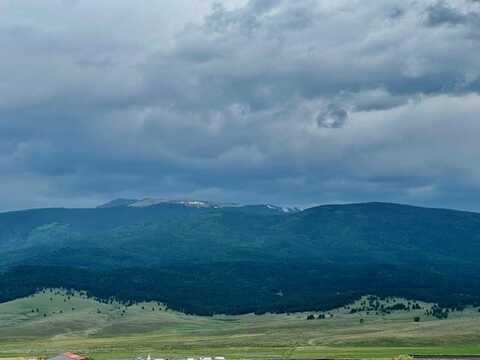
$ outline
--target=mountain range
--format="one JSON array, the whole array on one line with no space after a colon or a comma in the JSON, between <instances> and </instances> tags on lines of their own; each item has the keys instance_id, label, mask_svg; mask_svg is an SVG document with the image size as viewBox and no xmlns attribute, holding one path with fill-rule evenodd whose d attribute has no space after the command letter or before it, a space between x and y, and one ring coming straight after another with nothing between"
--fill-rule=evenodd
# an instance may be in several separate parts
<instances>
[{"instance_id":1,"label":"mountain range","mask_svg":"<svg viewBox=\"0 0 480 360\"><path fill-rule=\"evenodd\" d=\"M196 314L264 312L282 312L329 309L352 301L363 295L398 296L436 302L447 306L461 306L480 303L480 214L453 210L435 209L385 203L370 203L320 206L302 210L271 205L236 205L194 200L118 199L95 208L81 209L50 208L0 213L0 302L31 294L43 287L62 287L88 291L92 295L104 299L114 298L127 302L150 300L162 301L174 309Z\"/></svg>"}]
</instances>

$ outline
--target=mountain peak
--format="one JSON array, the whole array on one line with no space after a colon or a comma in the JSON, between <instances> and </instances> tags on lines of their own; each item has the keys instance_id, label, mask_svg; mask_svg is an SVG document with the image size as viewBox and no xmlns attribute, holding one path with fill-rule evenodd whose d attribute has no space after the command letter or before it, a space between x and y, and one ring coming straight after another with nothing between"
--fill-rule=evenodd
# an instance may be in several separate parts
<instances>
[{"instance_id":1,"label":"mountain peak","mask_svg":"<svg viewBox=\"0 0 480 360\"><path fill-rule=\"evenodd\" d=\"M141 199L122 199L122 198L113 200L99 206L97 207L99 208L126 207L133 207L138 208L147 207L164 204L171 204L182 205L187 207L204 208L238 207L239 205L232 203L224 203L208 201L204 201L192 199L167 199L159 198L148 197Z\"/></svg>"},{"instance_id":2,"label":"mountain peak","mask_svg":"<svg viewBox=\"0 0 480 360\"><path fill-rule=\"evenodd\" d=\"M231 203L207 201L192 199L168 199L149 197L139 199L129 199L121 198L113 200L99 206L98 208L129 207L136 208L141 208L166 204L182 205L186 207L199 208L238 208L256 206L266 208L271 211L288 214L301 211L301 209L296 207L287 207L270 204L249 205L242 205Z\"/></svg>"}]
</instances>

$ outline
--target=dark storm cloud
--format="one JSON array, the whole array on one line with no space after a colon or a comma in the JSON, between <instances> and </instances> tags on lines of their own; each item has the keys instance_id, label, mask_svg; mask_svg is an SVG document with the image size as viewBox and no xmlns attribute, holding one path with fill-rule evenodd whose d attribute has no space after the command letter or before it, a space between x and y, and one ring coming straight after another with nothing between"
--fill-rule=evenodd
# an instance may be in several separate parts
<instances>
[{"instance_id":1,"label":"dark storm cloud","mask_svg":"<svg viewBox=\"0 0 480 360\"><path fill-rule=\"evenodd\" d=\"M316 118L317 123L320 127L329 128L340 128L345 125L348 118L348 114L346 110L338 107L334 105L330 104L326 109L318 114Z\"/></svg>"},{"instance_id":2,"label":"dark storm cloud","mask_svg":"<svg viewBox=\"0 0 480 360\"><path fill-rule=\"evenodd\" d=\"M478 8L476 6L472 8L459 8L444 0L439 0L427 8L427 22L430 26L449 25L467 25L480 26L480 16L478 12ZM477 1L473 0L471 3L476 3Z\"/></svg>"},{"instance_id":3,"label":"dark storm cloud","mask_svg":"<svg viewBox=\"0 0 480 360\"><path fill-rule=\"evenodd\" d=\"M427 10L427 20L429 25L434 26L446 24L457 25L466 23L468 20L468 16L462 13L455 8L451 6L445 1L439 1L435 4L430 6Z\"/></svg>"},{"instance_id":4,"label":"dark storm cloud","mask_svg":"<svg viewBox=\"0 0 480 360\"><path fill-rule=\"evenodd\" d=\"M6 15L0 27L0 44L5 53L0 70L0 170L2 209L63 205L88 206L112 197L139 197L145 195L169 197L193 197L216 200L307 205L324 202L380 200L480 209L476 206L480 169L474 155L479 151L475 135L480 129L476 115L480 109L478 33L479 3L471 1L431 1L271 0L139 2L135 7L123 0L98 2L86 1L54 1L43 6L25 1L0 3L0 11Z\"/></svg>"}]
</instances>

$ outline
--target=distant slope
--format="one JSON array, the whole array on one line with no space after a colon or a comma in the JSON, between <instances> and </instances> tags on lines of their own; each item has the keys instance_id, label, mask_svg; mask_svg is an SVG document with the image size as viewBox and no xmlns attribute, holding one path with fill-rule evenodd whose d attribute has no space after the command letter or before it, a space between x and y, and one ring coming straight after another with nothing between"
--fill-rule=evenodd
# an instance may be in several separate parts
<instances>
[{"instance_id":1,"label":"distant slope","mask_svg":"<svg viewBox=\"0 0 480 360\"><path fill-rule=\"evenodd\" d=\"M116 199L108 202L97 207L100 208L110 208L124 206L129 206L139 201L136 199L127 199L119 198L121 199Z\"/></svg>"},{"instance_id":2,"label":"distant slope","mask_svg":"<svg viewBox=\"0 0 480 360\"><path fill-rule=\"evenodd\" d=\"M100 302L81 293L76 293L59 289L47 289L31 296L0 304L0 337L3 341L7 339L38 338L46 338L54 336L72 337L97 335L112 328L117 336L123 333L134 332L147 332L159 327L167 328L174 327L180 328L183 323L192 326L196 323L202 323L201 319L165 309L164 305L156 302L132 304L127 306L116 302Z\"/></svg>"},{"instance_id":3,"label":"distant slope","mask_svg":"<svg viewBox=\"0 0 480 360\"><path fill-rule=\"evenodd\" d=\"M172 310L165 310L156 302L127 305L100 302L77 294L68 294L59 290L47 291L0 305L0 346L2 357L33 356L54 356L68 349L96 359L132 359L149 354L153 357L184 358L188 356L223 356L229 359L297 359L317 359L321 357L344 359L392 359L399 354L422 353L474 354L479 352L479 340L480 313L474 308L451 312L445 321L424 313L433 306L427 303L416 303L402 299L377 299L373 301L379 308L390 309L382 312L365 309L366 298L345 308L339 308L322 314L325 318L319 318L320 312L305 313L202 317L183 314ZM393 310L401 304L411 308L404 310ZM315 315L313 320L307 320L308 315ZM414 322L414 317L420 317L420 322Z\"/></svg>"},{"instance_id":4,"label":"distant slope","mask_svg":"<svg viewBox=\"0 0 480 360\"><path fill-rule=\"evenodd\" d=\"M125 202L93 209L41 209L0 214L0 301L30 294L40 287L68 287L87 290L96 295L106 298L113 296L123 300L163 300L172 308L200 314L281 311L295 311L336 307L367 293L413 297L424 300L448 303L480 303L480 215L475 213L380 203L322 206L300 211L289 212L271 205L245 206L197 206L176 202L158 203L146 206L130 206L129 199Z\"/></svg>"},{"instance_id":5,"label":"distant slope","mask_svg":"<svg viewBox=\"0 0 480 360\"><path fill-rule=\"evenodd\" d=\"M186 314L169 309L159 302L142 302L129 304L107 301L101 301L87 296L82 292L67 291L63 289L46 289L29 296L0 304L0 339L4 340L8 338L16 340L33 337L42 338L56 336L68 337L131 334L148 333L154 331L178 331L182 328L200 330L230 327L237 328L238 324L274 326L276 322L283 325L295 324L306 329L312 326L320 327L327 322L331 326L342 326L333 324L337 321L341 323L347 321L352 323L361 318L365 318L369 321L378 321L382 317L386 320L403 321L413 323L414 316L418 316L424 321L436 327L437 317L425 314L432 309L433 304L413 301L401 298L388 298L382 299L368 296L341 308L333 309L319 319L319 312L314 312L317 324L312 323L306 319L311 313L297 313L276 315L268 314L257 316L250 314L238 316L219 315L212 317L202 317ZM454 318L470 316L480 323L480 313L473 313L476 309L470 308L460 312L451 312L450 317ZM382 312L378 309L389 309Z\"/></svg>"}]
</instances>

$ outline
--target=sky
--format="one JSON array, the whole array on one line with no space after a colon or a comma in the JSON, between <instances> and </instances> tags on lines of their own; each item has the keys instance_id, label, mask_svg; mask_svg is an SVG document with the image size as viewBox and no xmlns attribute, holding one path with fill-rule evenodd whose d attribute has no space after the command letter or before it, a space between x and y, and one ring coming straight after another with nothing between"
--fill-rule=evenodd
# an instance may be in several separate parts
<instances>
[{"instance_id":1,"label":"sky","mask_svg":"<svg viewBox=\"0 0 480 360\"><path fill-rule=\"evenodd\" d=\"M44 207L90 207L115 198L184 198L243 203L268 203L309 207L317 204L380 201L480 211L480 1L469 0L159 0L0 0L0 211Z\"/></svg>"}]
</instances>

